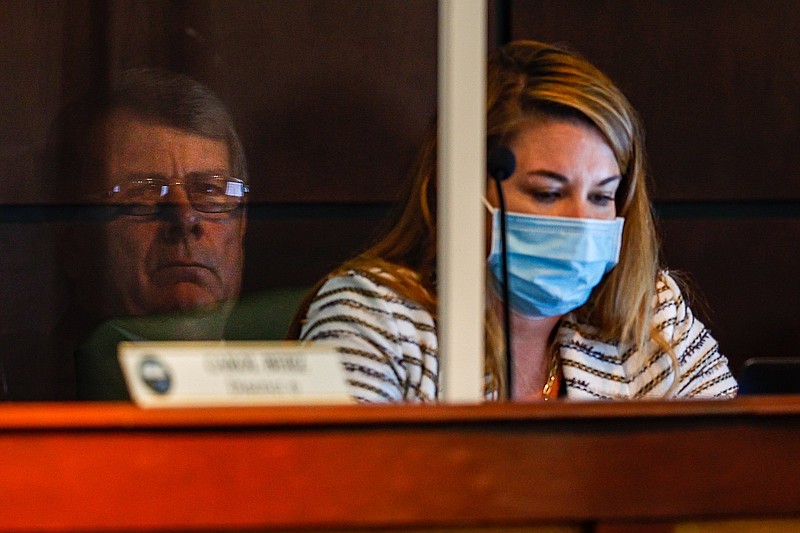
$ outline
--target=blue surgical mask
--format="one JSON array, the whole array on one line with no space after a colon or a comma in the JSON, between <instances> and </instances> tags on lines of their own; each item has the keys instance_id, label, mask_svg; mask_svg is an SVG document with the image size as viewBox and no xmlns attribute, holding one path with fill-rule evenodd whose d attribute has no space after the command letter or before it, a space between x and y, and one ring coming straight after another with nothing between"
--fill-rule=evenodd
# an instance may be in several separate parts
<instances>
[{"instance_id":1,"label":"blue surgical mask","mask_svg":"<svg viewBox=\"0 0 800 533\"><path fill-rule=\"evenodd\" d=\"M527 317L537 318L563 315L581 306L587 302L592 291L606 274L616 265L620 252L624 219L606 220L530 215L508 212L506 218L510 305L513 310ZM503 279L501 252L500 212L487 205L492 214L492 238L491 251L487 261L492 275L495 290L500 294Z\"/></svg>"}]
</instances>

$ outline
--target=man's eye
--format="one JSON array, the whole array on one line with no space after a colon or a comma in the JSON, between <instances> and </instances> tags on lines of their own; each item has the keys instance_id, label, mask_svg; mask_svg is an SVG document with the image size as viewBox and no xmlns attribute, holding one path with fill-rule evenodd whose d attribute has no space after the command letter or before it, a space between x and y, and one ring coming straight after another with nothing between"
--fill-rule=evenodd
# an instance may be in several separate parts
<instances>
[{"instance_id":1,"label":"man's eye","mask_svg":"<svg viewBox=\"0 0 800 533\"><path fill-rule=\"evenodd\" d=\"M224 196L226 193L226 182L223 180L216 180L212 181L199 182L194 185L194 193L208 196Z\"/></svg>"},{"instance_id":2,"label":"man's eye","mask_svg":"<svg viewBox=\"0 0 800 533\"><path fill-rule=\"evenodd\" d=\"M154 180L138 180L127 183L129 184L123 190L123 196L132 199L138 199L159 198L162 194L162 190L164 186L162 183Z\"/></svg>"}]
</instances>

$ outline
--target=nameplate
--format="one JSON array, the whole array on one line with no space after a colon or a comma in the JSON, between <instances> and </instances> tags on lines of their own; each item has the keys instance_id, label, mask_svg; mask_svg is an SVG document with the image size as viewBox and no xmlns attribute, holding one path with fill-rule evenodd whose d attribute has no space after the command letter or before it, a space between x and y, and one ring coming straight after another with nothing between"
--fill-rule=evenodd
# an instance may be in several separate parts
<instances>
[{"instance_id":1,"label":"nameplate","mask_svg":"<svg viewBox=\"0 0 800 533\"><path fill-rule=\"evenodd\" d=\"M118 357L132 400L143 407L248 406L288 404L336 404L353 402L346 389L345 378L339 355L333 348L306 343L235 341L214 342L178 341L159 342L120 342L118 349Z\"/></svg>"}]
</instances>

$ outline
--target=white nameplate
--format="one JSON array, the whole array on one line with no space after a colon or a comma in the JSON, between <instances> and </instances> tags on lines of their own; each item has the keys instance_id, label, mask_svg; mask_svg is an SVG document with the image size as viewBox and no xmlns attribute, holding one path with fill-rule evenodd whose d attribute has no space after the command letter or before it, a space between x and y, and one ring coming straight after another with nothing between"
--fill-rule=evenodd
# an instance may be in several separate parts
<instances>
[{"instance_id":1,"label":"white nameplate","mask_svg":"<svg viewBox=\"0 0 800 533\"><path fill-rule=\"evenodd\" d=\"M309 343L244 341L199 342L191 341L166 341L162 342L120 342L118 349L118 358L132 399L141 407L180 407L207 406L351 403L339 355L333 348Z\"/></svg>"}]
</instances>

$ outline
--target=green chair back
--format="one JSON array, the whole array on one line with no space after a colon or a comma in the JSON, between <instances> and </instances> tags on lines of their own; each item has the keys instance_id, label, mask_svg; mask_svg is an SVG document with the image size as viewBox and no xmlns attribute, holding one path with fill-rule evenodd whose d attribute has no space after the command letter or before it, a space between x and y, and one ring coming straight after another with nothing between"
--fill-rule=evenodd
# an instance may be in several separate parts
<instances>
[{"instance_id":1,"label":"green chair back","mask_svg":"<svg viewBox=\"0 0 800 533\"><path fill-rule=\"evenodd\" d=\"M112 401L125 401L130 399L117 356L117 345L123 341L160 341L201 339L186 333L193 329L206 333L202 338L234 340L283 340L286 334L296 311L308 291L308 287L284 287L263 291L241 298L226 317L218 313L200 313L164 316L126 317L112 319L102 324L77 348L75 355L78 397L83 400Z\"/></svg>"}]
</instances>

